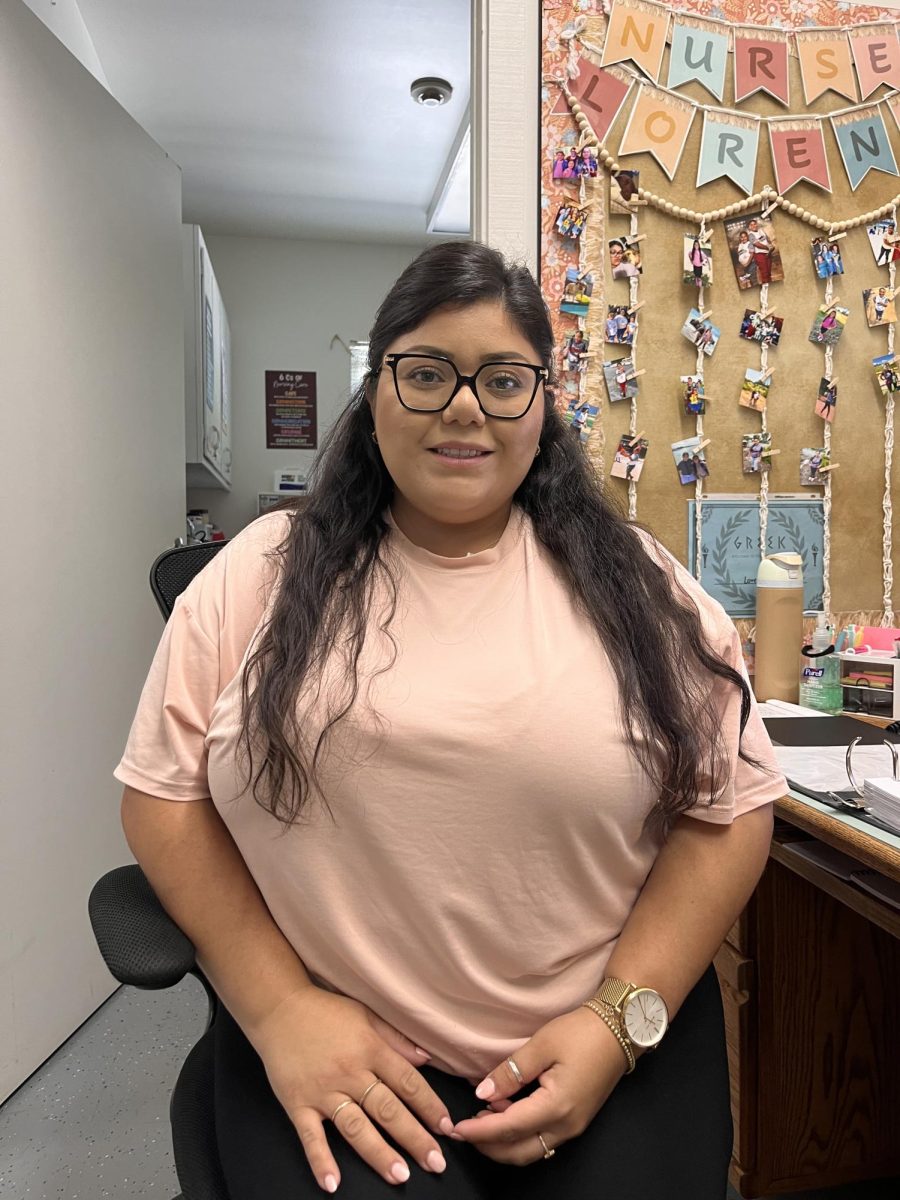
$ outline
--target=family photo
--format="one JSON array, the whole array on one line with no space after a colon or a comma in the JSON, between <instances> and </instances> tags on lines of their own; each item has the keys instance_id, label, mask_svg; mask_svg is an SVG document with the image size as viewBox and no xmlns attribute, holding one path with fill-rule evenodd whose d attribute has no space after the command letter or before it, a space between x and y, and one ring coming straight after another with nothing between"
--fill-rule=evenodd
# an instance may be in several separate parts
<instances>
[{"instance_id":1,"label":"family photo","mask_svg":"<svg viewBox=\"0 0 900 1200\"><path fill-rule=\"evenodd\" d=\"M692 307L681 330L682 335L690 341L698 350L702 350L706 356L711 356L716 348L722 331L708 319L701 319L700 311Z\"/></svg>"},{"instance_id":2,"label":"family photo","mask_svg":"<svg viewBox=\"0 0 900 1200\"><path fill-rule=\"evenodd\" d=\"M844 269L840 246L839 242L831 242L816 235L811 242L811 249L813 264L818 278L826 279L837 274L843 274Z\"/></svg>"},{"instance_id":3,"label":"family photo","mask_svg":"<svg viewBox=\"0 0 900 1200\"><path fill-rule=\"evenodd\" d=\"M632 345L637 329L637 321L636 314L625 305L613 305L608 307L608 312L605 324L605 339L607 343Z\"/></svg>"},{"instance_id":4,"label":"family photo","mask_svg":"<svg viewBox=\"0 0 900 1200\"><path fill-rule=\"evenodd\" d=\"M772 436L769 432L743 435L742 440L742 469L745 474L753 474L769 470L771 462L768 456L771 449Z\"/></svg>"},{"instance_id":5,"label":"family photo","mask_svg":"<svg viewBox=\"0 0 900 1200\"><path fill-rule=\"evenodd\" d=\"M685 284L690 284L698 288L711 286L713 279L712 256L711 243L694 235L686 234L683 240L683 280Z\"/></svg>"},{"instance_id":6,"label":"family photo","mask_svg":"<svg viewBox=\"0 0 900 1200\"><path fill-rule=\"evenodd\" d=\"M552 172L552 177L556 182L577 180L585 176L592 178L596 177L598 170L598 161L591 147L585 147L580 151L572 147L555 150Z\"/></svg>"},{"instance_id":7,"label":"family photo","mask_svg":"<svg viewBox=\"0 0 900 1200\"><path fill-rule=\"evenodd\" d=\"M681 396L685 414L690 415L704 414L706 410L706 398L704 394L704 385L703 376L696 374L680 376L681 386Z\"/></svg>"},{"instance_id":8,"label":"family photo","mask_svg":"<svg viewBox=\"0 0 900 1200\"><path fill-rule=\"evenodd\" d=\"M808 339L812 342L829 346L834 346L840 340L849 315L849 310L841 306L827 306L823 304L818 309Z\"/></svg>"},{"instance_id":9,"label":"family photo","mask_svg":"<svg viewBox=\"0 0 900 1200\"><path fill-rule=\"evenodd\" d=\"M563 204L558 210L555 222L555 228L564 237L576 239L583 233L587 218L587 211L574 205Z\"/></svg>"},{"instance_id":10,"label":"family photo","mask_svg":"<svg viewBox=\"0 0 900 1200\"><path fill-rule=\"evenodd\" d=\"M608 360L603 363L603 373L610 402L634 399L638 394L638 380L633 377L634 367L633 359L629 356L618 360Z\"/></svg>"},{"instance_id":11,"label":"family photo","mask_svg":"<svg viewBox=\"0 0 900 1200\"><path fill-rule=\"evenodd\" d=\"M615 453L613 462L610 472L611 476L629 481L637 481L640 477L649 444L646 438L636 438L632 435L626 433L621 436Z\"/></svg>"},{"instance_id":12,"label":"family photo","mask_svg":"<svg viewBox=\"0 0 900 1200\"><path fill-rule=\"evenodd\" d=\"M671 444L671 450L680 481L682 485L693 483L708 477L710 473L703 450L699 449L702 440L698 435Z\"/></svg>"},{"instance_id":13,"label":"family photo","mask_svg":"<svg viewBox=\"0 0 900 1200\"><path fill-rule=\"evenodd\" d=\"M770 314L764 317L762 312L746 309L744 314L739 332L741 337L768 346L775 347L779 344L783 323L783 318Z\"/></svg>"},{"instance_id":14,"label":"family photo","mask_svg":"<svg viewBox=\"0 0 900 1200\"><path fill-rule=\"evenodd\" d=\"M743 290L785 280L781 256L771 219L758 213L724 221L726 237L738 285Z\"/></svg>"},{"instance_id":15,"label":"family photo","mask_svg":"<svg viewBox=\"0 0 900 1200\"><path fill-rule=\"evenodd\" d=\"M770 386L770 379L759 370L747 368L739 397L739 405L761 412L765 411L767 404L767 398Z\"/></svg>"}]
</instances>

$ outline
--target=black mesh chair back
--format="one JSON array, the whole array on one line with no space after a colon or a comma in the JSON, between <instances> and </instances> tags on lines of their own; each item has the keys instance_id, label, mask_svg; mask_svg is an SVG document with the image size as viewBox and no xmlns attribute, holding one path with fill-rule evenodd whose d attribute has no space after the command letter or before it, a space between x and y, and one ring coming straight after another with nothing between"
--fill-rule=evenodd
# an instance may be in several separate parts
<instances>
[{"instance_id":1,"label":"black mesh chair back","mask_svg":"<svg viewBox=\"0 0 900 1200\"><path fill-rule=\"evenodd\" d=\"M227 539L172 548L158 555L150 570L150 587L164 618L168 620L177 597L217 553L227 544Z\"/></svg>"}]
</instances>

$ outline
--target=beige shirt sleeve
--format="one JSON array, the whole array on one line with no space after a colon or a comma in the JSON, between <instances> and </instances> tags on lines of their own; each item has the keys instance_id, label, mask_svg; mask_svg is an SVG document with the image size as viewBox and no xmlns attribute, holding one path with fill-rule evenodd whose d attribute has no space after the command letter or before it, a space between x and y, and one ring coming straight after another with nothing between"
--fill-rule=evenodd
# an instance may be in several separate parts
<instances>
[{"instance_id":1,"label":"beige shirt sleeve","mask_svg":"<svg viewBox=\"0 0 900 1200\"><path fill-rule=\"evenodd\" d=\"M212 710L219 696L238 670L250 641L265 612L275 578L274 564L267 556L286 534L288 517L282 512L259 518L225 547L192 581L176 601L151 664L123 755L114 775L121 783L168 800L190 801L209 797L206 739Z\"/></svg>"},{"instance_id":2,"label":"beige shirt sleeve","mask_svg":"<svg viewBox=\"0 0 900 1200\"><path fill-rule=\"evenodd\" d=\"M730 823L737 817L756 808L773 802L786 794L787 784L781 772L751 688L749 716L742 735L740 729L741 695L733 683L717 677L712 677L713 702L717 712L722 746L726 755L724 788L713 804L709 793L684 814L694 818L722 824ZM671 575L673 582L696 604L709 645L725 662L749 681L738 631L724 609L677 560L642 530L638 530L648 551ZM739 754L739 748L759 765L746 762Z\"/></svg>"}]
</instances>

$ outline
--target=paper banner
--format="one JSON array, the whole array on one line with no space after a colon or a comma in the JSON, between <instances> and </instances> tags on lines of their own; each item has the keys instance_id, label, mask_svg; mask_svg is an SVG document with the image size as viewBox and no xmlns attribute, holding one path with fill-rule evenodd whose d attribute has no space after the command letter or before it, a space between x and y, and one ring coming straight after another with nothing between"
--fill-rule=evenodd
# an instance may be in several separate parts
<instances>
[{"instance_id":1,"label":"paper banner","mask_svg":"<svg viewBox=\"0 0 900 1200\"><path fill-rule=\"evenodd\" d=\"M857 101L857 91L849 42L845 36L834 31L816 31L806 32L798 29L794 34L800 66L806 104L810 104L829 89L853 101Z\"/></svg>"},{"instance_id":2,"label":"paper banner","mask_svg":"<svg viewBox=\"0 0 900 1200\"><path fill-rule=\"evenodd\" d=\"M895 125L900 133L900 96L893 96L886 100L887 105L894 119Z\"/></svg>"},{"instance_id":3,"label":"paper banner","mask_svg":"<svg viewBox=\"0 0 900 1200\"><path fill-rule=\"evenodd\" d=\"M570 93L580 104L595 136L600 142L604 140L622 108L634 81L619 69L602 70L584 56L578 58L578 73L570 79L568 86ZM569 114L570 110L566 94L562 92L552 112Z\"/></svg>"},{"instance_id":4,"label":"paper banner","mask_svg":"<svg viewBox=\"0 0 900 1200\"><path fill-rule=\"evenodd\" d=\"M882 83L891 88L900 88L900 47L895 26L890 24L878 27L867 26L859 29L848 28L848 35L859 80L861 99L866 100Z\"/></svg>"},{"instance_id":5,"label":"paper banner","mask_svg":"<svg viewBox=\"0 0 900 1200\"><path fill-rule=\"evenodd\" d=\"M778 192L784 194L799 181L805 180L829 192L832 190L823 129L820 120L815 118L789 118L784 120L770 120L769 129L772 155Z\"/></svg>"},{"instance_id":6,"label":"paper banner","mask_svg":"<svg viewBox=\"0 0 900 1200\"><path fill-rule=\"evenodd\" d=\"M693 104L641 83L618 153L623 155L650 152L671 180L675 175L696 110Z\"/></svg>"},{"instance_id":7,"label":"paper banner","mask_svg":"<svg viewBox=\"0 0 900 1200\"><path fill-rule=\"evenodd\" d=\"M728 56L728 35L698 24L682 23L683 18L676 16L672 36L667 83L670 89L695 80L719 101L723 100Z\"/></svg>"},{"instance_id":8,"label":"paper banner","mask_svg":"<svg viewBox=\"0 0 900 1200\"><path fill-rule=\"evenodd\" d=\"M899 174L880 107L874 105L866 109L830 118L851 186L854 191L871 168L895 176Z\"/></svg>"},{"instance_id":9,"label":"paper banner","mask_svg":"<svg viewBox=\"0 0 900 1200\"><path fill-rule=\"evenodd\" d=\"M734 33L734 74L735 104L760 91L765 91L784 104L789 105L788 48L787 34L761 29L750 31L738 29Z\"/></svg>"},{"instance_id":10,"label":"paper banner","mask_svg":"<svg viewBox=\"0 0 900 1200\"><path fill-rule=\"evenodd\" d=\"M759 119L751 119L706 109L700 148L697 187L727 176L748 194L752 194L759 138Z\"/></svg>"},{"instance_id":11,"label":"paper banner","mask_svg":"<svg viewBox=\"0 0 900 1200\"><path fill-rule=\"evenodd\" d=\"M650 4L644 4L639 0L614 0L609 18L601 65L605 66L630 60L656 83L658 81L668 33L669 13L664 7Z\"/></svg>"}]
</instances>

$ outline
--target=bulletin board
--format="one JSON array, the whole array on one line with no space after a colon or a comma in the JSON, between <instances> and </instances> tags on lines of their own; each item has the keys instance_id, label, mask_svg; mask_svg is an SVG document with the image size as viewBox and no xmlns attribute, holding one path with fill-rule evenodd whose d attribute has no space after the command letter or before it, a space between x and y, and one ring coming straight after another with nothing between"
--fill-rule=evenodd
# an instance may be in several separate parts
<instances>
[{"instance_id":1,"label":"bulletin board","mask_svg":"<svg viewBox=\"0 0 900 1200\"><path fill-rule=\"evenodd\" d=\"M580 406L583 439L590 458L626 511L648 526L682 562L696 564L703 496L762 497L763 512L782 494L822 497L828 526L826 608L836 620L894 621L894 574L900 581L900 546L894 537L890 490L897 476L886 426L894 405L877 384L873 360L894 349L886 325L868 326L862 292L888 284L889 266L876 263L866 224L845 230L838 242L844 273L819 278L812 254L812 238L834 236L844 221L884 209L900 192L900 142L891 86L881 85L865 96L866 81L853 67L853 96L829 90L807 102L797 44L778 32L813 26L836 30L889 28L896 39L896 13L874 7L847 11L834 0L766 0L765 5L735 0L684 0L676 7L621 0L640 22L642 10L666 9L670 16L656 80L666 86L678 20L686 28L714 28L729 37L724 90L720 100L695 79L669 89L670 108L695 111L672 177L635 137L635 106L654 84L646 68L627 60L601 69L629 83L629 96L601 137L594 136L595 112L577 101L580 60L600 67L611 17L588 2L543 0L541 283L553 320L560 365L559 404L569 420ZM783 321L777 346L766 347L738 336L746 308L759 311L760 286L740 290L724 223L767 209L784 278L768 284L765 308ZM745 27L746 37L787 42L787 104L762 90L736 100L736 89L748 86L735 70L737 23L756 20L758 28ZM693 213L717 214L705 224L713 265L712 283L702 289L702 309L720 332L713 354L701 356L681 330L700 293L685 279L684 238L701 232ZM821 116L821 142L830 189L789 178L782 152L777 175L769 130L790 135L810 116ZM888 150L853 188L839 147L845 124L866 115L871 105L882 118ZM714 178L716 161L702 145L719 120L758 127L758 146L751 170ZM631 351L604 341L609 305L631 306L640 303L632 357L637 379L619 384L623 398L611 403L603 366ZM826 343L808 340L818 308L848 309L843 332L827 358L838 396L830 424L817 403L826 366ZM597 145L597 173L572 182L552 178L560 147ZM612 211L610 202L609 167L640 171L640 186L654 201ZM683 485L670 446L700 434L708 475ZM636 480L611 476L621 435L638 433L649 442ZM636 235L641 275L612 279L608 241ZM594 275L587 315L561 311L568 269ZM747 370L771 369L764 415L738 402ZM827 440L832 469L811 486L801 484L801 450L820 450ZM769 471L746 474L744 437L769 434ZM556 223L561 204L575 200L586 215L580 237L561 236ZM684 380L700 365L706 399L702 416L686 410ZM579 356L563 354L574 332L589 340L583 372L566 370ZM813 153L804 171L823 180L823 166ZM740 213L721 211L749 199L761 199ZM791 118L771 125L754 118ZM822 227L803 218L804 212L822 220ZM634 405L628 391L638 384Z\"/></svg>"}]
</instances>

